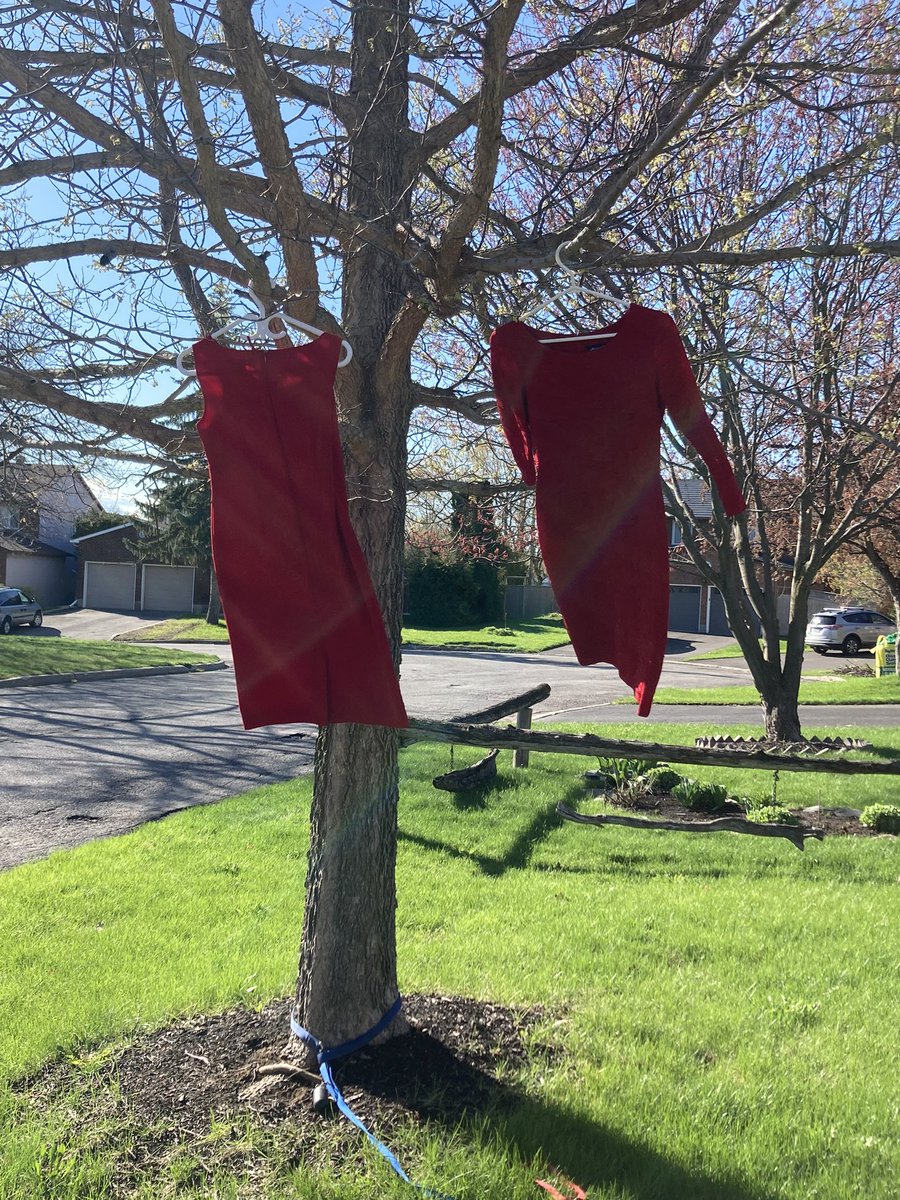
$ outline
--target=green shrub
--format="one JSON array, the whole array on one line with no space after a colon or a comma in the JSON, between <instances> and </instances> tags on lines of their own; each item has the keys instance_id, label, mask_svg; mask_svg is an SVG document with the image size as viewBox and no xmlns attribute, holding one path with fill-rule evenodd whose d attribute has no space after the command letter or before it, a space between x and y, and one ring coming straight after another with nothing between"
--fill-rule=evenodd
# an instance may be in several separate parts
<instances>
[{"instance_id":1,"label":"green shrub","mask_svg":"<svg viewBox=\"0 0 900 1200\"><path fill-rule=\"evenodd\" d=\"M778 805L765 805L751 809L747 814L747 819L759 823L786 825L799 825L800 821L790 810Z\"/></svg>"},{"instance_id":2,"label":"green shrub","mask_svg":"<svg viewBox=\"0 0 900 1200\"><path fill-rule=\"evenodd\" d=\"M861 813L860 822L880 833L900 834L900 806L888 804L868 805Z\"/></svg>"},{"instance_id":3,"label":"green shrub","mask_svg":"<svg viewBox=\"0 0 900 1200\"><path fill-rule=\"evenodd\" d=\"M674 788L684 781L685 777L667 765L662 764L646 771L644 777L647 781L651 791L655 793L665 793L672 792Z\"/></svg>"},{"instance_id":4,"label":"green shrub","mask_svg":"<svg viewBox=\"0 0 900 1200\"><path fill-rule=\"evenodd\" d=\"M407 559L407 607L410 624L422 628L448 628L464 626L480 626L503 619L503 592L496 567L491 563L443 559L436 556L409 555Z\"/></svg>"},{"instance_id":5,"label":"green shrub","mask_svg":"<svg viewBox=\"0 0 900 1200\"><path fill-rule=\"evenodd\" d=\"M707 782L702 782L689 778L685 778L672 788L672 795L688 808L695 811L711 812L720 809L728 797L727 788L722 784Z\"/></svg>"}]
</instances>

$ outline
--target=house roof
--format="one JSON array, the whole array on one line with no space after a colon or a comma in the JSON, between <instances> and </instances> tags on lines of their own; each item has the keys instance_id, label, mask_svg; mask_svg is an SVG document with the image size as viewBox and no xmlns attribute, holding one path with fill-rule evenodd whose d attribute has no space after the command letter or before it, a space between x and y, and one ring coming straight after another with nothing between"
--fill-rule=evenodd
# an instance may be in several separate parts
<instances>
[{"instance_id":1,"label":"house roof","mask_svg":"<svg viewBox=\"0 0 900 1200\"><path fill-rule=\"evenodd\" d=\"M9 491L13 494L36 494L64 479L68 479L74 487L82 489L93 503L102 510L103 506L94 494L81 472L65 464L49 463L17 463L6 463L0 469L0 492ZM4 480L9 480L12 486L4 488Z\"/></svg>"},{"instance_id":2,"label":"house roof","mask_svg":"<svg viewBox=\"0 0 900 1200\"><path fill-rule=\"evenodd\" d=\"M74 545L96 537L101 536L120 530L134 527L133 522L127 522L115 526L104 528L88 534L75 538L70 539Z\"/></svg>"},{"instance_id":3,"label":"house roof","mask_svg":"<svg viewBox=\"0 0 900 1200\"><path fill-rule=\"evenodd\" d=\"M709 485L703 480L689 476L677 476L674 481L676 489L681 498L690 510L696 519L710 519L712 515L712 504Z\"/></svg>"},{"instance_id":4,"label":"house roof","mask_svg":"<svg viewBox=\"0 0 900 1200\"><path fill-rule=\"evenodd\" d=\"M67 557L66 552L56 547L17 531L7 530L0 532L0 549L9 553L22 553L38 555L61 557Z\"/></svg>"}]
</instances>

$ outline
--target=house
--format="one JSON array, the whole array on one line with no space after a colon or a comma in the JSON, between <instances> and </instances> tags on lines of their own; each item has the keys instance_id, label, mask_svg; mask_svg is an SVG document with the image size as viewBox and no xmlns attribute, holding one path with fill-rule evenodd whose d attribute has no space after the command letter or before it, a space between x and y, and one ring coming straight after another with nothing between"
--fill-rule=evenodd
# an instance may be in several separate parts
<instances>
[{"instance_id":1,"label":"house","mask_svg":"<svg viewBox=\"0 0 900 1200\"><path fill-rule=\"evenodd\" d=\"M78 554L75 592L78 602L86 608L185 614L204 610L209 601L209 573L194 566L144 563L135 549L140 536L133 522L127 522L73 539Z\"/></svg>"},{"instance_id":2,"label":"house","mask_svg":"<svg viewBox=\"0 0 900 1200\"><path fill-rule=\"evenodd\" d=\"M667 516L670 553L670 584L669 629L676 632L702 632L725 635L730 633L723 600L718 590L710 585L690 559L684 547L679 522ZM693 515L700 529L712 519L712 503L709 487L705 481L694 477L682 476L675 479L675 484L682 499Z\"/></svg>"},{"instance_id":3,"label":"house","mask_svg":"<svg viewBox=\"0 0 900 1200\"><path fill-rule=\"evenodd\" d=\"M74 597L76 552L72 537L77 519L88 512L103 510L101 505L80 473L64 464L6 464L0 470L0 584L21 588L31 594L46 608L69 604Z\"/></svg>"},{"instance_id":4,"label":"house","mask_svg":"<svg viewBox=\"0 0 900 1200\"><path fill-rule=\"evenodd\" d=\"M701 632L726 636L731 632L720 591L708 583L693 564L684 548L679 524L670 516L668 520L670 553L670 600L669 629L674 631ZM678 477L676 483L679 493L693 514L701 533L704 523L712 519L712 506L708 485L702 480L691 477ZM777 614L780 634L787 634L790 610L790 584L791 564L785 561L777 575ZM811 592L808 603L808 617L836 599L833 593L817 589ZM759 627L758 618L751 612L751 620Z\"/></svg>"}]
</instances>

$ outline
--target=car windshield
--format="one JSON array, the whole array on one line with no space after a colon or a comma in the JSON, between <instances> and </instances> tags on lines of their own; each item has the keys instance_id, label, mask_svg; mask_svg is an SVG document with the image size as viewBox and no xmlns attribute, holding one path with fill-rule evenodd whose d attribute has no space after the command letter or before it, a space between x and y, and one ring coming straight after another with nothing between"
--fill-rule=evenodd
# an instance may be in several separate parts
<instances>
[{"instance_id":1,"label":"car windshield","mask_svg":"<svg viewBox=\"0 0 900 1200\"><path fill-rule=\"evenodd\" d=\"M834 625L836 622L836 616L832 614L818 614L812 618L811 624L816 625Z\"/></svg>"}]
</instances>

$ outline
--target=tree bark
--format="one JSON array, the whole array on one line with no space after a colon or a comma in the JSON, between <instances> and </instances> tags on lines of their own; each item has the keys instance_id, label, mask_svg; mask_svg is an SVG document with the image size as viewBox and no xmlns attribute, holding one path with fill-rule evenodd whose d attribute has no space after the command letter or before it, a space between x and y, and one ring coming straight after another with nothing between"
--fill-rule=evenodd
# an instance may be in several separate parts
<instances>
[{"instance_id":1,"label":"tree bark","mask_svg":"<svg viewBox=\"0 0 900 1200\"><path fill-rule=\"evenodd\" d=\"M336 1045L372 1028L397 997L395 923L395 867L398 793L395 734L391 730L370 726L336 725L323 728L317 742L304 927L295 1007L300 1023L327 1045Z\"/></svg>"},{"instance_id":2,"label":"tree bark","mask_svg":"<svg viewBox=\"0 0 900 1200\"><path fill-rule=\"evenodd\" d=\"M221 619L222 613L220 595L215 568L211 566L209 574L210 589L208 606L205 620L208 625L217 625Z\"/></svg>"},{"instance_id":3,"label":"tree bark","mask_svg":"<svg viewBox=\"0 0 900 1200\"><path fill-rule=\"evenodd\" d=\"M395 867L398 785L398 740L396 732L378 727L343 725L321 729L317 744L306 904L295 1005L298 1021L326 1045L335 1045L371 1028L396 999ZM408 426L412 404L411 349L422 318L396 337L402 311L408 308L402 263L369 241L345 247L343 326L355 355L337 380L351 517L365 555L384 617L395 661L399 665ZM389 11L359 3L353 9L352 91L358 100L361 122L352 134L347 201L362 227L373 226L389 233L408 216L410 188L406 172L408 7L402 0ZM406 1029L401 1017L382 1036L389 1037Z\"/></svg>"},{"instance_id":4,"label":"tree bark","mask_svg":"<svg viewBox=\"0 0 900 1200\"><path fill-rule=\"evenodd\" d=\"M772 689L763 699L763 707L766 737L779 742L795 742L803 739L799 717L797 693Z\"/></svg>"}]
</instances>

